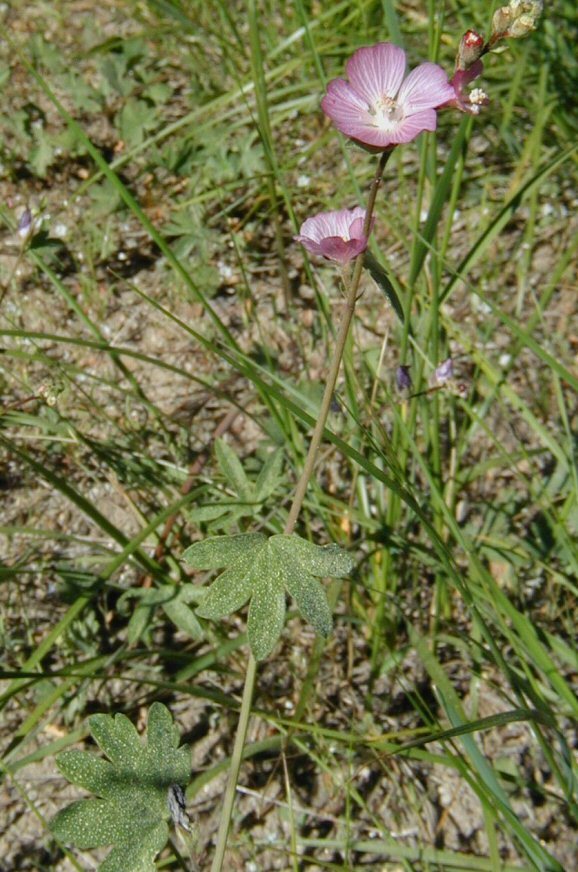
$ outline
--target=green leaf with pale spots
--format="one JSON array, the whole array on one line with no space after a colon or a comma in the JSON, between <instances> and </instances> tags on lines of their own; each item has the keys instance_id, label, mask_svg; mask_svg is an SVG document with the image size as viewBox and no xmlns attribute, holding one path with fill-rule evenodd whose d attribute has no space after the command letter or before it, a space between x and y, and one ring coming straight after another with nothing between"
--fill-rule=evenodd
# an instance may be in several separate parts
<instances>
[{"instance_id":1,"label":"green leaf with pale spots","mask_svg":"<svg viewBox=\"0 0 578 872\"><path fill-rule=\"evenodd\" d=\"M285 594L293 597L301 614L321 636L328 636L332 627L332 618L325 591L317 577L344 577L352 571L353 563L351 557L336 545L318 546L295 535L278 534L268 538L262 533L215 537L193 544L183 555L189 565L199 569L214 569L227 567L212 584L196 612L200 617L218 620L237 610L250 600L248 620L248 638L254 656L259 660L268 656L280 637L285 619Z\"/></svg>"},{"instance_id":2,"label":"green leaf with pale spots","mask_svg":"<svg viewBox=\"0 0 578 872\"><path fill-rule=\"evenodd\" d=\"M169 831L167 822L170 815L168 801L169 789L174 785L185 786L190 779L191 765L190 749L179 746L179 733L166 706L154 702L149 712L146 743L142 741L132 723L123 715L94 715L89 720L91 734L109 761L90 753L76 750L62 753L57 759L57 766L70 782L95 794L99 798L76 801L57 814L51 823L51 829L58 838L83 850L112 844L113 849L98 869L103 872L155 872L155 858L167 842Z\"/></svg>"},{"instance_id":3,"label":"green leaf with pale spots","mask_svg":"<svg viewBox=\"0 0 578 872\"><path fill-rule=\"evenodd\" d=\"M195 543L184 551L183 560L194 568L207 570L220 568L231 565L239 557L266 542L267 538L263 533L228 535L211 537Z\"/></svg>"}]
</instances>

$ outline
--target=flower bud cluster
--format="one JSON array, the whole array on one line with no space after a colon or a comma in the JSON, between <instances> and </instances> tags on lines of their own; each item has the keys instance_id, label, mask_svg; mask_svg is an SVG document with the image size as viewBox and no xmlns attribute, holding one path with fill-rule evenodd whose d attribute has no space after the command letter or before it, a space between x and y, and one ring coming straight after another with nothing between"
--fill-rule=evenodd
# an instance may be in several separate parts
<instances>
[{"instance_id":1,"label":"flower bud cluster","mask_svg":"<svg viewBox=\"0 0 578 872\"><path fill-rule=\"evenodd\" d=\"M543 10L543 0L511 0L508 6L500 7L494 14L492 22L492 35L490 41L492 45L499 40L505 38L521 38L526 36L536 27L536 23Z\"/></svg>"},{"instance_id":2,"label":"flower bud cluster","mask_svg":"<svg viewBox=\"0 0 578 872\"><path fill-rule=\"evenodd\" d=\"M487 43L482 35L469 29L462 37L457 51L454 76L451 81L455 91L455 99L448 104L470 114L478 114L482 106L489 104L489 100L483 89L475 88L468 93L467 86L481 75L483 71L482 57L494 47L496 43L505 38L520 38L525 36L536 27L536 23L543 10L543 0L510 0L509 4L496 10L493 17L491 34Z\"/></svg>"}]
</instances>

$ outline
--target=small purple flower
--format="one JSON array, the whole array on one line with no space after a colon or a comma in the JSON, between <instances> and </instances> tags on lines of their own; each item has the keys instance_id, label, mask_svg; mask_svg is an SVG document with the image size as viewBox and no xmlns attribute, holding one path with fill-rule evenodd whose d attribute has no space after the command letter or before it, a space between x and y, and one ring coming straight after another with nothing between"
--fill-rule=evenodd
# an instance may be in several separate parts
<instances>
[{"instance_id":1,"label":"small purple flower","mask_svg":"<svg viewBox=\"0 0 578 872\"><path fill-rule=\"evenodd\" d=\"M449 358L444 361L435 369L433 378L434 382L437 386L445 385L448 381L452 380L454 376L454 367L452 358Z\"/></svg>"},{"instance_id":2,"label":"small purple flower","mask_svg":"<svg viewBox=\"0 0 578 872\"><path fill-rule=\"evenodd\" d=\"M332 212L322 212L306 220L301 226L299 235L293 237L296 241L301 243L310 253L319 255L344 265L367 249L368 239L363 232L366 210L360 206L350 210L345 209ZM370 232L373 225L372 218Z\"/></svg>"},{"instance_id":3,"label":"small purple flower","mask_svg":"<svg viewBox=\"0 0 578 872\"><path fill-rule=\"evenodd\" d=\"M330 82L321 104L324 112L342 133L373 151L381 151L412 140L425 130L434 131L437 123L436 108L455 98L455 94L444 70L436 64L430 63L421 64L406 76L406 56L403 49L390 43L380 43L356 51L345 65L349 81L339 78Z\"/></svg>"},{"instance_id":4,"label":"small purple flower","mask_svg":"<svg viewBox=\"0 0 578 872\"><path fill-rule=\"evenodd\" d=\"M31 232L33 221L33 217L29 208L25 208L18 221L17 232L22 239L26 239Z\"/></svg>"},{"instance_id":5,"label":"small purple flower","mask_svg":"<svg viewBox=\"0 0 578 872\"><path fill-rule=\"evenodd\" d=\"M410 367L407 365L399 365L396 371L396 386L399 391L407 391L411 390L413 384L410 372Z\"/></svg>"}]
</instances>

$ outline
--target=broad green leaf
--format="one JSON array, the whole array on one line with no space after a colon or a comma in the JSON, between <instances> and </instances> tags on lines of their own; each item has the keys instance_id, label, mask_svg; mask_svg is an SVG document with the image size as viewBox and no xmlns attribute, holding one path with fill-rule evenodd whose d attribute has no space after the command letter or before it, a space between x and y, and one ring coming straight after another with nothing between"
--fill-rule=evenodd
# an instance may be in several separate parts
<instances>
[{"instance_id":1,"label":"broad green leaf","mask_svg":"<svg viewBox=\"0 0 578 872\"><path fill-rule=\"evenodd\" d=\"M56 762L67 779L101 797L74 802L56 815L50 826L58 838L84 849L108 845L115 846L100 868L100 872L141 872L155 869L154 859L166 843L168 836L167 821L169 817L168 792L173 785L185 786L190 778L191 763L190 750L179 746L179 734L166 707L154 702L149 712L146 743L142 741L132 724L125 716L95 715L89 719L91 734L110 759L110 763L88 752L76 751L63 752Z\"/></svg>"},{"instance_id":2,"label":"broad green leaf","mask_svg":"<svg viewBox=\"0 0 578 872\"><path fill-rule=\"evenodd\" d=\"M238 457L231 447L222 439L217 439L215 445L215 451L219 466L223 474L237 495L244 499L249 499L254 496L252 485L248 478Z\"/></svg>"},{"instance_id":3,"label":"broad green leaf","mask_svg":"<svg viewBox=\"0 0 578 872\"><path fill-rule=\"evenodd\" d=\"M184 556L191 565L203 568L217 568L224 565L228 566L211 585L197 612L200 617L217 620L240 608L249 600L248 631L249 643L256 659L263 659L271 652L282 631L285 614L285 593L293 596L302 615L322 636L328 636L332 626L331 613L323 586L314 576L344 577L351 572L354 564L352 558L336 545L318 546L295 535L278 534L268 538L262 534L247 534L227 537L223 536L206 539L190 547Z\"/></svg>"},{"instance_id":4,"label":"broad green leaf","mask_svg":"<svg viewBox=\"0 0 578 872\"><path fill-rule=\"evenodd\" d=\"M265 543L267 538L264 534L258 533L251 534L241 534L229 536L218 536L205 539L195 543L187 548L183 555L185 562L197 569L209 570L222 568L232 564L237 558L246 553Z\"/></svg>"}]
</instances>

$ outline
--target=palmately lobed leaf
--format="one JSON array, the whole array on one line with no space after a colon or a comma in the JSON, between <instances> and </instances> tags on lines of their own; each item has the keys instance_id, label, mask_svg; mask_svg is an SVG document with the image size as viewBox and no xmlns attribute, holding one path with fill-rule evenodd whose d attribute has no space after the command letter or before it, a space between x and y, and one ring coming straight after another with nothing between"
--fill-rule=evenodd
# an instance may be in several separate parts
<instances>
[{"instance_id":1,"label":"palmately lobed leaf","mask_svg":"<svg viewBox=\"0 0 578 872\"><path fill-rule=\"evenodd\" d=\"M349 575L355 565L352 557L337 545L318 546L294 534L279 534L268 537L260 533L208 538L191 546L184 555L189 565L205 569L227 567L210 586L197 611L198 616L216 621L237 610L250 601L247 629L250 646L255 658L260 660L269 655L281 635L286 611L285 598L286 593L293 597L301 614L321 636L328 637L332 628L332 617L325 590L316 577L343 577Z\"/></svg>"},{"instance_id":2,"label":"palmately lobed leaf","mask_svg":"<svg viewBox=\"0 0 578 872\"><path fill-rule=\"evenodd\" d=\"M57 760L60 769L72 782L92 791L103 798L77 801L59 812L51 823L51 828L59 838L83 848L113 845L114 849L101 867L101 872L141 872L154 868L154 858L164 846L168 837L167 820L170 814L168 804L169 789L177 785L183 786L190 780L191 756L189 747L179 747L180 736L168 709L160 703L153 703L149 712L146 741L142 741L130 721L123 715L94 715L89 720L92 734L102 749L112 759L110 763L87 752L75 751L64 752Z\"/></svg>"},{"instance_id":3,"label":"palmately lobed leaf","mask_svg":"<svg viewBox=\"0 0 578 872\"><path fill-rule=\"evenodd\" d=\"M183 555L185 562L194 568L206 570L219 569L232 564L243 555L259 547L263 547L267 540L266 535L259 533L249 533L226 536L218 536L207 538L193 544L186 549Z\"/></svg>"}]
</instances>

